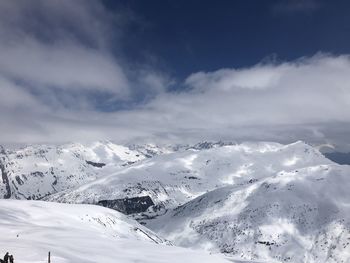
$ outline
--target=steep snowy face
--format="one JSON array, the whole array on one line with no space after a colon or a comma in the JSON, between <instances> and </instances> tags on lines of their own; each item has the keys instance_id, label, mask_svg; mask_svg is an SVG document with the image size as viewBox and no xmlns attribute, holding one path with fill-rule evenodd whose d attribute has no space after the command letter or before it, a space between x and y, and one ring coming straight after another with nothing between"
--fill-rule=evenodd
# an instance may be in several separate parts
<instances>
[{"instance_id":1,"label":"steep snowy face","mask_svg":"<svg viewBox=\"0 0 350 263\"><path fill-rule=\"evenodd\" d=\"M237 145L226 145L214 147L206 147L200 150L191 148L164 155L159 155L141 162L125 169L100 178L75 189L62 192L48 197L47 200L63 202L77 202L96 203L101 200L111 200L147 196L151 198L155 204L144 214L145 218L164 213L166 209L174 208L216 188L231 185L245 185L277 174L282 171L289 172L300 168L322 164L328 164L332 163L316 150L304 143L298 142L290 145L283 145L275 143L248 143Z\"/></svg>"},{"instance_id":2,"label":"steep snowy face","mask_svg":"<svg viewBox=\"0 0 350 263\"><path fill-rule=\"evenodd\" d=\"M51 251L51 262L64 263L92 263L101 262L112 263L119 262L123 263L140 262L171 262L175 263L185 262L189 257L194 262L202 263L207 262L227 262L218 256L212 256L208 254L192 251L172 246L166 241L136 222L115 211L97 206L60 204L37 201L13 200L0 200L0 230L1 234L0 245L3 255L7 250L15 256L15 262L47 262L47 253Z\"/></svg>"},{"instance_id":3,"label":"steep snowy face","mask_svg":"<svg viewBox=\"0 0 350 263\"><path fill-rule=\"evenodd\" d=\"M123 167L141 160L145 158L144 154L131 150L126 147L114 144L110 142L97 142L89 145L84 145L75 143L58 146L51 146L41 145L29 146L19 150L11 151L2 148L0 154L1 181L0 186L0 194L3 198L28 199L39 199L45 196L64 190L69 189L96 179L104 175L119 170Z\"/></svg>"},{"instance_id":4,"label":"steep snowy face","mask_svg":"<svg viewBox=\"0 0 350 263\"><path fill-rule=\"evenodd\" d=\"M283 170L270 177L243 185L237 185L220 188L205 194L166 214L153 220L149 220L147 226L153 230L180 245L188 247L199 247L209 250L228 254L237 259L254 260L273 262L350 262L350 167L333 164L324 164L289 170Z\"/></svg>"}]
</instances>

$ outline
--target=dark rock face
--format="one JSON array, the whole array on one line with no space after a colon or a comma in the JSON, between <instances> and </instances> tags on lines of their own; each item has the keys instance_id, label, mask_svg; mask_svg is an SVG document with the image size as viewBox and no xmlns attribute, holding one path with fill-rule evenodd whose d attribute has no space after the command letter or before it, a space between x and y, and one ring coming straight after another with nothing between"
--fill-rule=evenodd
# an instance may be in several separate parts
<instances>
[{"instance_id":1,"label":"dark rock face","mask_svg":"<svg viewBox=\"0 0 350 263\"><path fill-rule=\"evenodd\" d=\"M34 177L39 177L43 178L45 176L43 172L37 171L33 171L35 172L31 172L30 175Z\"/></svg>"},{"instance_id":2,"label":"dark rock face","mask_svg":"<svg viewBox=\"0 0 350 263\"><path fill-rule=\"evenodd\" d=\"M20 178L21 177L17 175L16 177L15 175L15 178L17 182L19 185L23 185L24 183L24 181Z\"/></svg>"},{"instance_id":3,"label":"dark rock face","mask_svg":"<svg viewBox=\"0 0 350 263\"><path fill-rule=\"evenodd\" d=\"M0 153L2 156L0 160L0 169L3 183L5 186L6 192L3 197L5 199L9 199L11 196L12 195L11 190L9 178L8 174L8 170L6 169L7 165L6 162L8 158L5 150L1 145L0 148Z\"/></svg>"},{"instance_id":4,"label":"dark rock face","mask_svg":"<svg viewBox=\"0 0 350 263\"><path fill-rule=\"evenodd\" d=\"M234 143L232 142L225 142L221 141L215 142L209 142L205 141L196 144L190 147L187 148L189 149L193 149L198 150L209 149L217 147L220 147L228 145L234 145Z\"/></svg>"},{"instance_id":5,"label":"dark rock face","mask_svg":"<svg viewBox=\"0 0 350 263\"><path fill-rule=\"evenodd\" d=\"M154 205L153 201L152 200L149 196L139 196L141 197L126 198L122 199L106 200L99 200L97 204L105 207L110 208L125 214L127 215L132 214L144 212L150 207Z\"/></svg>"},{"instance_id":6,"label":"dark rock face","mask_svg":"<svg viewBox=\"0 0 350 263\"><path fill-rule=\"evenodd\" d=\"M99 163L91 161L86 161L86 163L95 167L101 168L107 164L104 163Z\"/></svg>"}]
</instances>

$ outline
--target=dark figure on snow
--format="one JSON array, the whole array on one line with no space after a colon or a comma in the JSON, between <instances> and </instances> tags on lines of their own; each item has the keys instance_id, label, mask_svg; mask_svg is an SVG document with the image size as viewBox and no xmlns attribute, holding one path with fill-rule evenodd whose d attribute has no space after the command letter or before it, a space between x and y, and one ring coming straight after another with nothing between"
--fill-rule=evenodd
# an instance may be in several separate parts
<instances>
[{"instance_id":1,"label":"dark figure on snow","mask_svg":"<svg viewBox=\"0 0 350 263\"><path fill-rule=\"evenodd\" d=\"M10 255L9 257L9 261L10 263L14 263L14 259L13 255Z\"/></svg>"},{"instance_id":2,"label":"dark figure on snow","mask_svg":"<svg viewBox=\"0 0 350 263\"><path fill-rule=\"evenodd\" d=\"M9 252L7 252L4 257L4 263L9 263Z\"/></svg>"}]
</instances>

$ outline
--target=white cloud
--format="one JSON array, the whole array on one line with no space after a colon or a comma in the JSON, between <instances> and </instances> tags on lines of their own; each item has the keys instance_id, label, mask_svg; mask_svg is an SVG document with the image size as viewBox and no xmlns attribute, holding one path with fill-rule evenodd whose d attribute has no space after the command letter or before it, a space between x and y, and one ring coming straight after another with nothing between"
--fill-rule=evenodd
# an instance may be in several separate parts
<instances>
[{"instance_id":1,"label":"white cloud","mask_svg":"<svg viewBox=\"0 0 350 263\"><path fill-rule=\"evenodd\" d=\"M350 61L349 56L341 56L335 57L320 54L308 59L302 59L296 62L273 65L258 65L249 69L239 70L221 70L209 73L197 73L187 78L186 83L192 87L196 93L205 89L203 94L197 94L207 107L214 104L207 101L220 96L221 101L226 101L215 111L233 111L233 121L237 124L261 123L284 124L300 124L317 122L340 121L349 121L349 102L350 90L348 85L350 78ZM237 116L237 112L241 113L241 117Z\"/></svg>"},{"instance_id":2,"label":"white cloud","mask_svg":"<svg viewBox=\"0 0 350 263\"><path fill-rule=\"evenodd\" d=\"M51 87L66 89L73 89L106 90L114 93L125 94L128 88L128 81L120 65L106 53L75 44L63 43L65 44L46 45L32 40L28 41L26 40L10 46L0 45L0 71L3 76L28 83L33 86L46 88Z\"/></svg>"},{"instance_id":3,"label":"white cloud","mask_svg":"<svg viewBox=\"0 0 350 263\"><path fill-rule=\"evenodd\" d=\"M219 89L225 91L236 89L258 89L271 88L278 83L281 74L284 68L274 68L273 66L263 65L258 65L252 68L235 70L237 69L223 69L213 72L206 73L200 72L193 74L186 79L185 83L190 86L198 90L210 89L214 88L218 90ZM254 78L250 77L254 74Z\"/></svg>"},{"instance_id":4,"label":"white cloud","mask_svg":"<svg viewBox=\"0 0 350 263\"><path fill-rule=\"evenodd\" d=\"M0 123L1 130L6 131L2 137L3 141L27 142L81 140L111 139L122 141L138 138L150 138L154 140L170 140L179 142L209 139L216 140L269 140L286 142L301 139L315 143L332 143L343 149L350 148L347 137L347 132L350 126L350 58L346 56L317 55L311 58L306 58L293 62L278 64L259 65L241 70L227 69L209 73L196 73L188 78L185 82L192 87L181 92L161 93L146 104L135 106L128 110L105 113L94 110L64 110L54 111L48 107L40 107L32 103L33 96L27 104L31 110L22 115L10 108L5 111L3 106L0 107L2 113L7 113ZM273 76L273 81L267 81L257 89L255 85L248 87L241 83L256 83L251 80L260 79L262 75ZM28 119L32 120L29 124Z\"/></svg>"},{"instance_id":5,"label":"white cloud","mask_svg":"<svg viewBox=\"0 0 350 263\"><path fill-rule=\"evenodd\" d=\"M350 56L337 56L320 54L313 57L279 64L261 64L241 69L222 69L212 72L199 72L191 74L184 82L188 89L169 93L165 88L176 83L166 74L145 65L135 68L123 64L116 57L111 55L109 41L110 15L98 1L64 1L0 1L0 14L0 118L1 142L55 142L109 139L120 141L148 138L155 140L169 140L179 142L208 139L219 140L269 140L286 142L302 139L311 142L320 143L327 142L349 150L348 134L350 123ZM112 112L105 112L98 109L104 107L106 102L112 103L122 100L129 106ZM88 92L102 93L108 98L100 101ZM29 12L40 12L35 14L41 19L28 19ZM37 24L46 20L48 26Z\"/></svg>"},{"instance_id":6,"label":"white cloud","mask_svg":"<svg viewBox=\"0 0 350 263\"><path fill-rule=\"evenodd\" d=\"M145 70L140 66L135 68L121 62L114 54L119 50L121 36L125 25L134 18L130 12L115 12L111 13L105 9L101 2L90 0L48 0L22 0L14 1L6 0L0 2L0 76L16 83L20 82L24 89L30 88L48 93L55 89L61 89L67 92L76 90L109 93L115 100L131 100L130 96L138 92L139 88L135 83L145 80L150 92L160 92L164 90L166 83L155 69L149 68Z\"/></svg>"},{"instance_id":7,"label":"white cloud","mask_svg":"<svg viewBox=\"0 0 350 263\"><path fill-rule=\"evenodd\" d=\"M312 142L332 140L339 145L347 143L347 139L342 132L342 127L347 131L350 121L350 56L335 56L319 54L311 58L304 58L296 61L279 64L259 64L250 68L242 69L228 69L205 73L196 73L188 77L185 83L190 86L190 90L174 93L162 94L139 110L116 114L118 119L127 119L132 120L132 126L150 135L174 136L181 140L190 138L199 139L267 140L290 141L302 139Z\"/></svg>"},{"instance_id":8,"label":"white cloud","mask_svg":"<svg viewBox=\"0 0 350 263\"><path fill-rule=\"evenodd\" d=\"M60 88L69 90L75 89L108 91L122 97L128 94L129 85L125 74L120 64L112 56L106 47L108 42L112 16L97 1L75 1L59 0L45 1L41 0L35 1L0 1L0 73L3 77L32 86L38 89Z\"/></svg>"}]
</instances>

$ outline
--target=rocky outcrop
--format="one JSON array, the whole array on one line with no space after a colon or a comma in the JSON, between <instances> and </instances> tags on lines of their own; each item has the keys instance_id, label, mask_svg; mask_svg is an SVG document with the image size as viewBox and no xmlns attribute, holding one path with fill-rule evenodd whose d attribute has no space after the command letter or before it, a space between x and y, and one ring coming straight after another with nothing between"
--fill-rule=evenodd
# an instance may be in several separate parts
<instances>
[{"instance_id":1,"label":"rocky outcrop","mask_svg":"<svg viewBox=\"0 0 350 263\"><path fill-rule=\"evenodd\" d=\"M120 212L128 215L131 214L140 213L144 212L150 207L154 205L154 204L152 200L149 196L139 196L141 197L126 198L122 199L106 200L99 200L97 204L105 207L113 209Z\"/></svg>"},{"instance_id":2,"label":"rocky outcrop","mask_svg":"<svg viewBox=\"0 0 350 263\"><path fill-rule=\"evenodd\" d=\"M0 147L0 167L2 179L3 184L5 185L6 193L4 193L3 198L5 199L9 199L11 196L11 189L8 174L8 172L6 168L6 161L7 157L5 149L1 146Z\"/></svg>"},{"instance_id":3,"label":"rocky outcrop","mask_svg":"<svg viewBox=\"0 0 350 263\"><path fill-rule=\"evenodd\" d=\"M86 163L95 167L100 168L101 168L106 165L105 163L101 163L90 161L86 161Z\"/></svg>"}]
</instances>

